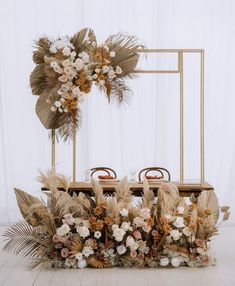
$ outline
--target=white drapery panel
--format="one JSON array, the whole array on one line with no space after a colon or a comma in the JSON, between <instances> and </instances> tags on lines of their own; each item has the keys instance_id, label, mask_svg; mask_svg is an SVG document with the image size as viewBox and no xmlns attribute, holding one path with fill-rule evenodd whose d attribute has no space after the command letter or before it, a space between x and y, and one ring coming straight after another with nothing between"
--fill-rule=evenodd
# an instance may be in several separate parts
<instances>
[{"instance_id":1,"label":"white drapery panel","mask_svg":"<svg viewBox=\"0 0 235 286\"><path fill-rule=\"evenodd\" d=\"M235 208L235 136L234 132L235 116L234 76L235 56L235 2L231 0L177 0L119 0L115 1L105 0L72 0L68 1L50 0L2 0L0 6L0 223L18 220L19 216L12 187L18 187L40 196L40 185L35 180L37 169L45 170L50 167L50 144L47 131L42 127L34 111L37 98L31 95L29 84L29 75L34 66L31 58L33 47L33 40L44 34L54 37L61 35L72 35L83 27L90 27L94 29L99 42L104 41L109 35L120 31L136 35L149 48L205 48L205 146L206 180L213 184L222 204L228 204ZM164 166L170 170L174 179L179 179L179 86L178 75L141 75L129 82L133 92L130 104L122 108L107 103L105 96L97 92L95 87L87 97L82 108L83 112L83 125L78 134L77 175L78 179L84 179L84 173L87 168L103 165L115 168L121 178L133 168L137 170L152 165ZM188 55L184 57L185 73L185 179L199 179L199 57ZM71 148L68 144L60 143L58 147L57 166L58 170L71 176ZM152 55L148 57L147 62L141 61L140 66L147 68L173 68L176 59L169 55L163 56ZM230 222L235 222L234 215Z\"/></svg>"}]
</instances>

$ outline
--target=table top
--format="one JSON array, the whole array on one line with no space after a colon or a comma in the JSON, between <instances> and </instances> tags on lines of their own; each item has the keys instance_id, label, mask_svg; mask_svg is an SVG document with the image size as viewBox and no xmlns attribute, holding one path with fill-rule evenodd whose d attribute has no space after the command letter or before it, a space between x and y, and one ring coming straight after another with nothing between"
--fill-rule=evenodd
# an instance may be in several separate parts
<instances>
[{"instance_id":1,"label":"table top","mask_svg":"<svg viewBox=\"0 0 235 286\"><path fill-rule=\"evenodd\" d=\"M181 196L189 196L193 193L197 195L203 190L205 190L209 191L214 190L213 186L206 182L194 181L175 182L171 182L176 185L179 191ZM92 195L92 186L91 182L74 182L70 184L69 193L76 193L83 192L89 195ZM109 194L110 194L114 193L118 184L118 182L110 182L106 181L108 182L100 182L101 187L102 186L104 193ZM143 182L133 182L135 183L130 183L130 188L135 196L141 196L141 195L143 191ZM153 191L156 196L157 196L157 191L162 182L158 181L160 182L149 182L149 186ZM48 189L42 188L42 191L46 191ZM58 189L62 190L64 189L60 188Z\"/></svg>"}]
</instances>

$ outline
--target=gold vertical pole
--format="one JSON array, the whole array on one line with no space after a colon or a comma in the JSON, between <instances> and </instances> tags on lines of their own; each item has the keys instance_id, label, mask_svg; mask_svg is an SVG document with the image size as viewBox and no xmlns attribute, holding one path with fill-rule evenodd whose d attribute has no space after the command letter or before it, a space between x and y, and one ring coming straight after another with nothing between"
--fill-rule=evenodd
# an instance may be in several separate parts
<instances>
[{"instance_id":1,"label":"gold vertical pole","mask_svg":"<svg viewBox=\"0 0 235 286\"><path fill-rule=\"evenodd\" d=\"M55 172L55 129L52 129L51 132L51 167L54 172Z\"/></svg>"},{"instance_id":2,"label":"gold vertical pole","mask_svg":"<svg viewBox=\"0 0 235 286\"><path fill-rule=\"evenodd\" d=\"M72 173L73 171L72 180L74 182L76 182L76 130L74 130L73 135L73 143L72 141L73 147L73 152L72 154L73 158L72 162L73 160L73 169Z\"/></svg>"},{"instance_id":3,"label":"gold vertical pole","mask_svg":"<svg viewBox=\"0 0 235 286\"><path fill-rule=\"evenodd\" d=\"M200 161L201 167L200 165L201 171L200 175L201 177L201 182L204 182L205 180L204 160L204 50L202 50L200 56Z\"/></svg>"},{"instance_id":4,"label":"gold vertical pole","mask_svg":"<svg viewBox=\"0 0 235 286\"><path fill-rule=\"evenodd\" d=\"M181 49L178 53L178 67L180 75L180 182L183 183L184 177L184 100L183 81L184 74L183 71L183 52Z\"/></svg>"}]
</instances>

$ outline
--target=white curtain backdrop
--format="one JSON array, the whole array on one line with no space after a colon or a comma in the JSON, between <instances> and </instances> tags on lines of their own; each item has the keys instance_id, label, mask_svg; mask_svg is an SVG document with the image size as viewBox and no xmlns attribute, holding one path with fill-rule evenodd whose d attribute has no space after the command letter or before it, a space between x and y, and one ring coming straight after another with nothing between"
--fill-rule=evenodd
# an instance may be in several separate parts
<instances>
[{"instance_id":1,"label":"white curtain backdrop","mask_svg":"<svg viewBox=\"0 0 235 286\"><path fill-rule=\"evenodd\" d=\"M49 0L1 0L0 5L0 223L8 223L16 220L20 217L16 204L13 187L17 187L36 195L40 196L40 184L35 181L39 169L46 170L50 167L50 143L48 139L48 133L39 122L34 110L37 98L30 93L29 76L34 66L32 60L33 40L44 34L54 37L61 35L72 35L84 27L91 27L95 32L100 43L111 34L122 32L134 34L149 48L205 48L205 146L206 180L213 185L221 203L235 207L235 93L234 89L235 45L235 1L231 0L110 0ZM177 180L179 176L179 84L178 75L149 75L141 75L129 83L133 91L130 104L120 108L114 105L109 105L105 97L93 88L92 93L88 95L83 105L83 124L78 134L77 175L79 180L84 179L85 170L91 167L103 165L113 167L121 177L129 173L131 168L139 169L153 165L164 166L171 171L173 179ZM184 57L185 73L185 179L198 179L200 174L199 149L199 57L195 55L188 55ZM138 66L144 68L175 68L176 58L171 55L150 55L145 62L143 58ZM71 176L71 148L68 144L60 143L57 149L57 167L59 171ZM230 223L235 223L235 216L231 217Z\"/></svg>"}]
</instances>

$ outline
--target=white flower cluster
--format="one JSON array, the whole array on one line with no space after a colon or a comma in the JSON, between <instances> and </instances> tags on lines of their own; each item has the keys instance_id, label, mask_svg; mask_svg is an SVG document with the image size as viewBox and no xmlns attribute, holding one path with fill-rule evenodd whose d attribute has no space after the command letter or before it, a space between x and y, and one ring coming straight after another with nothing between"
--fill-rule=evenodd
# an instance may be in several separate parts
<instances>
[{"instance_id":1,"label":"white flower cluster","mask_svg":"<svg viewBox=\"0 0 235 286\"><path fill-rule=\"evenodd\" d=\"M65 36L66 37L61 37L61 38L53 42L50 47L50 52L53 53L57 53L58 50L62 50L63 55L65 56L69 56L71 53L71 49L74 49L74 47L72 43L70 42L69 37Z\"/></svg>"},{"instance_id":2,"label":"white flower cluster","mask_svg":"<svg viewBox=\"0 0 235 286\"><path fill-rule=\"evenodd\" d=\"M142 208L144 209L141 209L138 217L135 217L133 222L136 227L140 227L147 233L149 233L151 229L151 225L150 227L146 221L146 219L150 218L150 209L146 208Z\"/></svg>"}]
</instances>

